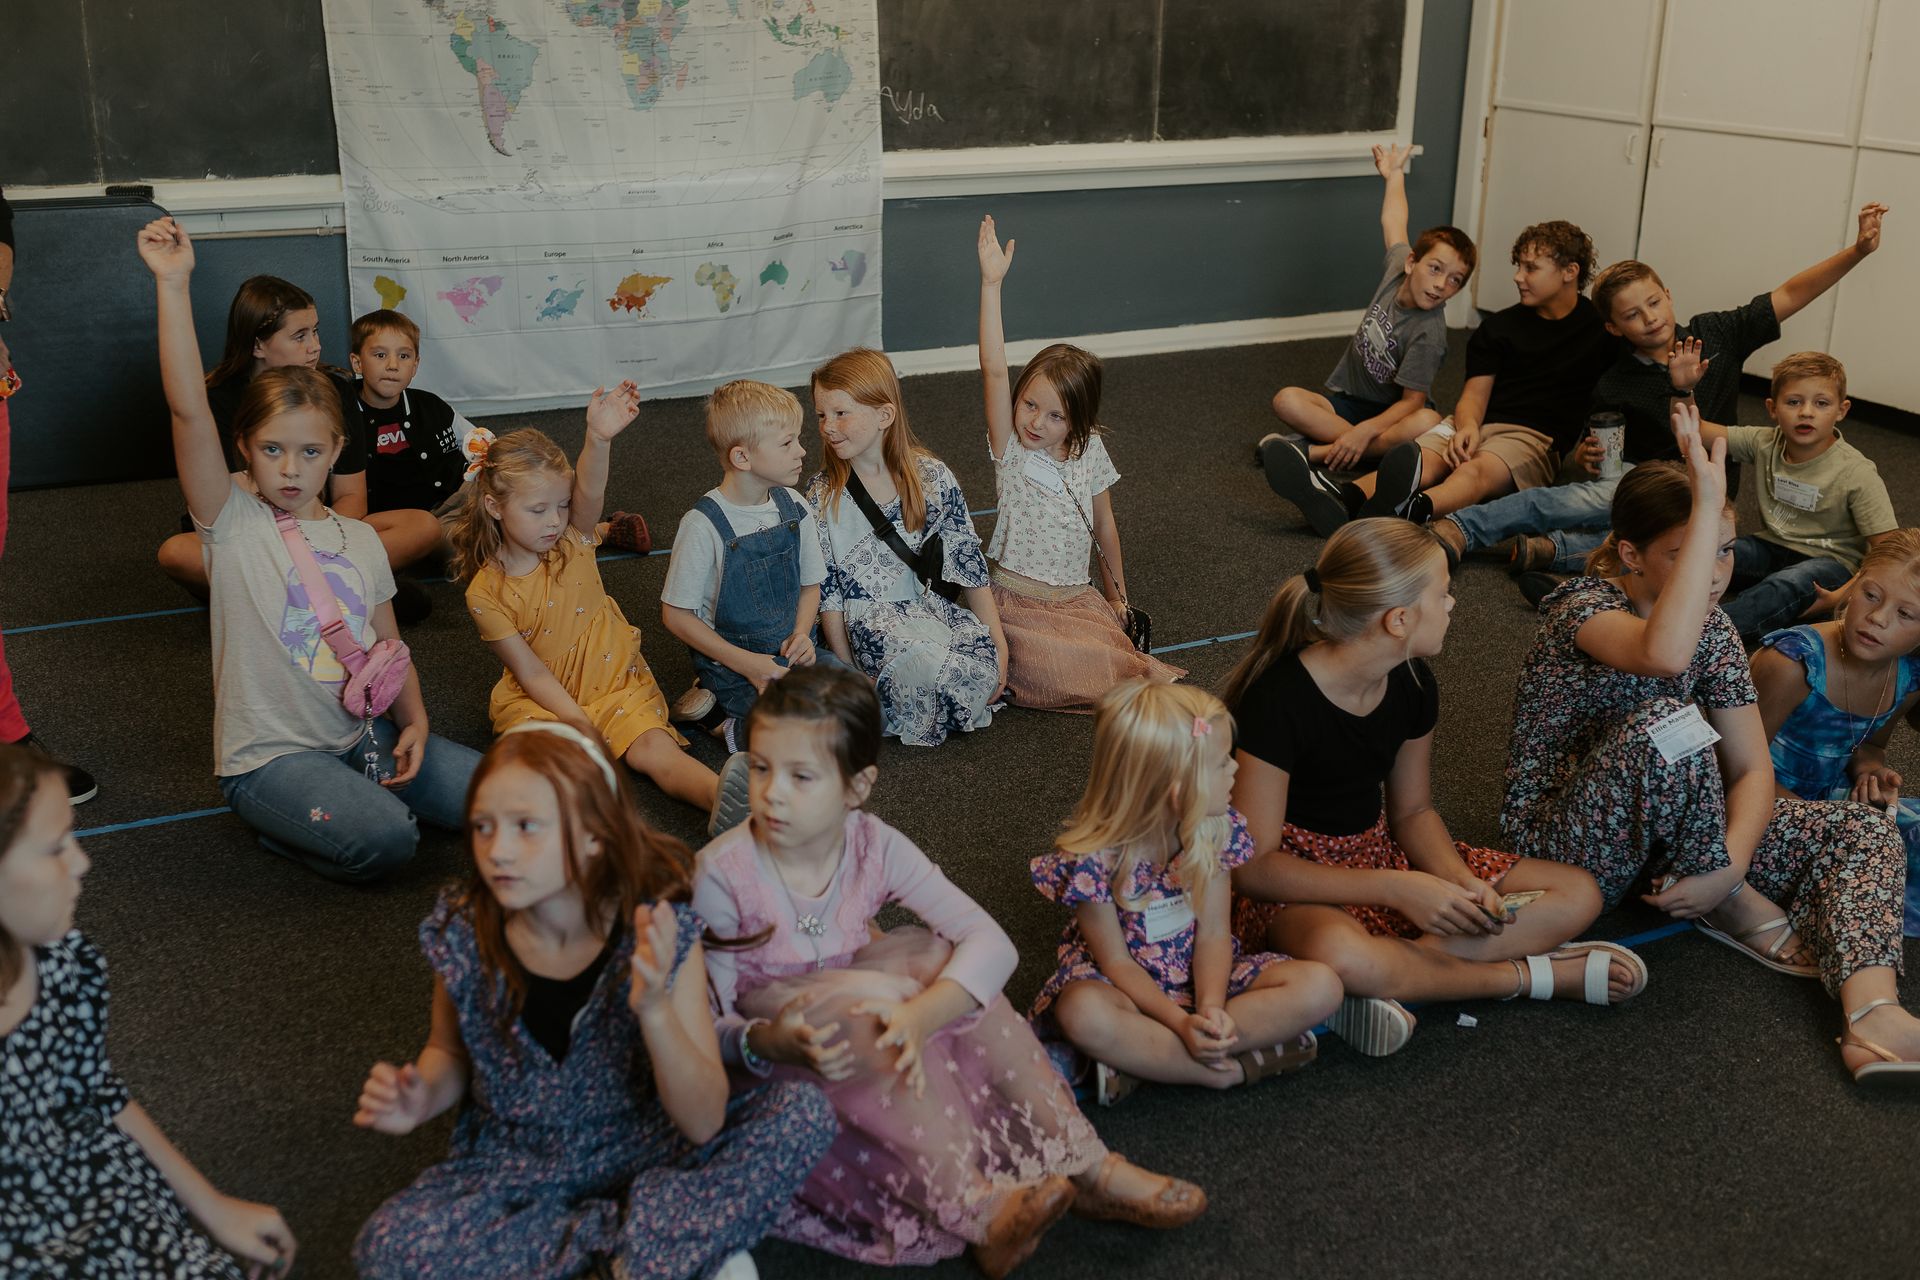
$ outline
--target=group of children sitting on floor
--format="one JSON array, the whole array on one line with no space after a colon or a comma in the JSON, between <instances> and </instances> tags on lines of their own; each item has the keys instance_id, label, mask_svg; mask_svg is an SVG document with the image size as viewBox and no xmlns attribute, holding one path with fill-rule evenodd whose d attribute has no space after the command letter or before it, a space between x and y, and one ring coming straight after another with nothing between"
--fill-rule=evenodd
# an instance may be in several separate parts
<instances>
[{"instance_id":1,"label":"group of children sitting on floor","mask_svg":"<svg viewBox=\"0 0 1920 1280\"><path fill-rule=\"evenodd\" d=\"M1432 759L1456 540L1401 511L1341 517L1311 566L1281 583L1244 658L1215 697L1134 647L1092 355L1056 345L1008 380L998 298L1015 247L981 227L981 356L1000 517L984 554L951 471L914 442L890 362L863 349L827 361L812 382L826 465L801 497L801 405L778 387L735 381L711 396L706 427L724 475L681 521L662 598L663 621L693 652L700 682L679 709L736 747L717 776L693 759L595 560L611 445L639 411L632 384L593 393L576 461L530 429L497 438L415 410L416 338L392 320L355 327L362 386L342 388L299 359L252 366L224 434L201 376L188 299L190 240L166 218L139 235L158 288L161 356L179 471L211 589L217 771L231 803L268 847L338 879L369 878L411 856L416 817L465 832L474 866L419 927L434 981L429 1038L411 1062L371 1068L353 1122L399 1135L457 1107L451 1153L377 1210L354 1249L362 1275L751 1276L750 1246L769 1234L870 1263L924 1263L968 1251L990 1277L1011 1272L1065 1212L1173 1229L1205 1210L1205 1192L1106 1149L1074 1094L1111 1106L1145 1082L1237 1088L1311 1063L1322 1024L1368 1055L1407 1044L1416 1001L1558 997L1614 1006L1646 989L1647 965L1624 945L1573 939L1631 892L1778 972L1818 979L1842 1002L1844 1063L1859 1081L1920 1082L1920 1023L1896 1002L1912 814L1883 751L1895 720L1920 698L1920 531L1893 530L1865 550L1831 621L1774 633L1751 666L1719 599L1738 570L1725 461L1740 439L1673 405L1672 451L1619 479L1587 574L1553 589L1521 679L1500 825L1511 853L1456 842L1432 805ZM85 861L51 765L0 747L0 1032L26 1071L1 1076L0 1240L43 1271L75 1256L190 1275L262 1274L292 1262L294 1239L276 1211L216 1192L133 1105L104 1057L105 964L71 924ZM1095 711L1089 783L1032 882L1068 913L1055 971L1024 1018L1006 1000L1014 944L912 841L868 812L884 735L921 745L985 726L1005 701ZM393 613L393 541L439 493L422 486L385 530L341 515L325 495L348 445L341 400L372 392L419 453L462 458L466 483L433 506L477 629L503 663L485 755L434 736ZM1473 266L1465 237L1401 244L1335 400L1374 434L1326 442L1346 462L1431 415L1410 393L1386 405L1374 356L1419 350L1421 325ZM620 763L709 814L710 843L699 855L640 821ZM1424 450L1472 477L1491 400L1481 385L1479 415ZM1671 353L1674 383L1737 366L1738 356ZM882 931L872 921L891 903L924 924ZM262 363L279 332L244 334Z\"/></svg>"}]
</instances>

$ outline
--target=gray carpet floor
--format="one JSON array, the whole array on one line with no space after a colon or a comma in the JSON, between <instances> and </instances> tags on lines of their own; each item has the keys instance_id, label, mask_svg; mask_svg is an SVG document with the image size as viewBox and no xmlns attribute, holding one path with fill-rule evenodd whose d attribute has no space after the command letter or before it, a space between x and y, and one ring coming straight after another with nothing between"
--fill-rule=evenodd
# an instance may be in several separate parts
<instances>
[{"instance_id":1,"label":"gray carpet floor","mask_svg":"<svg viewBox=\"0 0 1920 1280\"><path fill-rule=\"evenodd\" d=\"M1475 1005L1470 1029L1455 1006L1428 1006L1411 1046L1392 1059L1366 1060L1333 1039L1306 1073L1225 1094L1152 1088L1093 1119L1115 1149L1206 1186L1213 1208L1195 1227L1172 1234L1066 1220L1022 1276L1411 1275L1916 1274L1920 1100L1862 1095L1840 1067L1837 1010L1813 984L1776 976L1689 931L1646 943L1651 989L1619 1011L1565 1004ZM225 1190L279 1205L302 1241L299 1275L345 1277L352 1235L375 1206L445 1152L446 1121L402 1141L354 1130L348 1120L369 1063L405 1059L424 1041L430 982L414 934L437 889L465 869L457 838L430 832L408 870L374 889L339 888L265 853L230 813L160 820L222 805L210 775L211 697L206 620L153 566L151 553L181 508L171 481L15 494L5 572L6 646L26 709L46 741L99 774L102 794L77 815L93 862L79 921L112 962L114 1062L170 1136ZM1251 630L1276 582L1305 565L1318 543L1249 462L1278 385L1318 385L1342 344L1323 341L1119 360L1109 366L1105 415L1122 481L1114 495L1132 586L1194 682L1216 685L1244 642L1207 642ZM1050 970L1062 915L1030 888L1027 870L1082 788L1091 732L1087 718L1012 710L987 730L927 751L888 744L872 808L914 838L1011 932L1023 959L1008 994L1025 1002ZM1437 800L1456 837L1494 845L1513 688L1535 621L1497 566L1466 566L1441 676ZM716 473L694 401L653 403L617 445L608 505L644 512L662 543ZM435 584L435 615L409 632L436 732L484 746L487 694L499 671L465 619L455 588ZM976 509L994 504L974 375L910 379L905 393L915 430L955 468ZM606 585L648 635L645 652L670 696L691 679L688 658L657 625L665 556L607 562ZM1863 410L1846 433L1879 462L1904 518L1919 521L1920 454L1908 416ZM855 1275L863 1269L792 1246L758 1248L762 1275L779 1279ZM700 816L641 786L647 819L692 841ZM575 449L581 420L571 411L497 419L494 429L536 424ZM1630 937L1668 922L1640 906L1602 918L1599 935ZM1460 383L1463 339L1457 334L1438 397L1449 404ZM1894 762L1920 778L1920 755L1902 730ZM1742 421L1762 421L1750 394Z\"/></svg>"}]
</instances>

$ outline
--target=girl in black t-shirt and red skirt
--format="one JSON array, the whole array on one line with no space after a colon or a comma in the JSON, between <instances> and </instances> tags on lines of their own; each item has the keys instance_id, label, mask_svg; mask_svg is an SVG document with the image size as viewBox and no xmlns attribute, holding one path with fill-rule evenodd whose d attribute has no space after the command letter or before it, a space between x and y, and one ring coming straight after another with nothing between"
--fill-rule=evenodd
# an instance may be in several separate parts
<instances>
[{"instance_id":1,"label":"girl in black t-shirt and red skirt","mask_svg":"<svg viewBox=\"0 0 1920 1280\"><path fill-rule=\"evenodd\" d=\"M1415 1019L1398 1001L1562 996L1615 1005L1645 988L1646 967L1629 949L1602 942L1567 943L1598 916L1602 899L1592 878L1578 869L1455 842L1431 802L1432 737L1438 714L1437 685L1424 659L1440 653L1453 603L1445 548L1425 526L1384 518L1354 521L1328 539L1314 567L1285 581L1271 601L1252 651L1233 672L1222 695L1239 728L1233 803L1245 818L1259 856L1235 871L1236 931L1243 946L1320 961L1338 971L1348 996L1329 1026L1365 1054L1393 1053L1407 1042Z\"/></svg>"}]
</instances>

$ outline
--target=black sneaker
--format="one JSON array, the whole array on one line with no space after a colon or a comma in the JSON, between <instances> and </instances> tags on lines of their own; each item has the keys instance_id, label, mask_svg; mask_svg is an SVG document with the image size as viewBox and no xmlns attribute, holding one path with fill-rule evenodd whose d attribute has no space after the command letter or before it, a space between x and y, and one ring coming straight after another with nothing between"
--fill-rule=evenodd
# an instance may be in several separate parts
<instances>
[{"instance_id":1,"label":"black sneaker","mask_svg":"<svg viewBox=\"0 0 1920 1280\"><path fill-rule=\"evenodd\" d=\"M1264 451L1268 440L1281 439L1292 441L1304 449L1310 443L1305 436L1297 432L1270 433L1257 443L1252 456L1252 465L1257 469L1262 467L1264 462ZM182 532L192 532L190 524Z\"/></svg>"},{"instance_id":2,"label":"black sneaker","mask_svg":"<svg viewBox=\"0 0 1920 1280\"><path fill-rule=\"evenodd\" d=\"M1313 466L1304 449L1299 444L1276 433L1261 441L1262 466L1269 485L1277 494L1300 509L1316 533L1323 537L1329 536L1348 521L1349 515L1338 485Z\"/></svg>"},{"instance_id":3,"label":"black sneaker","mask_svg":"<svg viewBox=\"0 0 1920 1280\"><path fill-rule=\"evenodd\" d=\"M1393 447L1383 455L1376 472L1376 487L1373 495L1359 511L1361 517L1400 516L1409 519L1408 508L1415 499L1423 498L1420 488L1422 469L1421 449L1415 442L1407 441ZM1430 517L1432 507L1429 501L1426 508Z\"/></svg>"},{"instance_id":4,"label":"black sneaker","mask_svg":"<svg viewBox=\"0 0 1920 1280\"><path fill-rule=\"evenodd\" d=\"M1516 575L1515 582L1524 598L1537 611L1545 597L1561 584L1562 579L1555 575L1541 571L1528 571Z\"/></svg>"},{"instance_id":5,"label":"black sneaker","mask_svg":"<svg viewBox=\"0 0 1920 1280\"><path fill-rule=\"evenodd\" d=\"M395 583L396 589L391 601L396 622L400 627L408 627L425 620L432 613L432 603L424 588L411 578L397 577Z\"/></svg>"},{"instance_id":6,"label":"black sneaker","mask_svg":"<svg viewBox=\"0 0 1920 1280\"><path fill-rule=\"evenodd\" d=\"M90 772L61 760L51 754L34 734L29 732L26 736L11 744L25 748L61 767L69 790L71 803L77 806L94 798L98 793L98 782Z\"/></svg>"}]
</instances>

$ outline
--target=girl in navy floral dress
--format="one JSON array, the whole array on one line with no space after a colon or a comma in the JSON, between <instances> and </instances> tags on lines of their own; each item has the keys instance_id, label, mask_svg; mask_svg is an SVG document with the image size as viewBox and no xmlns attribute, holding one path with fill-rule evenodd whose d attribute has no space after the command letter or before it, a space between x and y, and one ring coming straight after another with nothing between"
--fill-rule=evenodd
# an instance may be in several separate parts
<instances>
[{"instance_id":1,"label":"girl in navy floral dress","mask_svg":"<svg viewBox=\"0 0 1920 1280\"><path fill-rule=\"evenodd\" d=\"M754 1276L747 1250L763 1236L836 1134L832 1109L817 1087L776 1083L732 1098L712 1027L698 919L688 906L685 847L640 825L603 748L574 727L532 720L507 731L481 761L470 795L469 830L476 867L471 884L445 894L419 932L435 977L431 1033L413 1064L376 1064L361 1092L355 1124L401 1135L462 1102L449 1157L386 1202L364 1226L354 1250L362 1277L572 1277L591 1272L623 1277Z\"/></svg>"},{"instance_id":2,"label":"girl in navy floral dress","mask_svg":"<svg viewBox=\"0 0 1920 1280\"><path fill-rule=\"evenodd\" d=\"M950 734L987 726L1006 677L1007 649L988 576L988 566L959 484L947 466L919 446L908 423L895 370L883 352L859 347L836 356L813 372L813 394L824 451L824 469L808 486L827 572L819 603L823 635L838 658L876 681L887 733L908 745L936 746ZM922 578L878 533L849 488L859 483L898 539L936 583L948 584L953 599Z\"/></svg>"},{"instance_id":3,"label":"girl in navy floral dress","mask_svg":"<svg viewBox=\"0 0 1920 1280\"><path fill-rule=\"evenodd\" d=\"M1254 855L1245 823L1227 804L1235 773L1232 721L1217 697L1195 688L1137 680L1122 684L1102 699L1096 713L1092 769L1087 788L1054 853L1033 859L1030 869L1041 894L1074 911L1059 948L1059 968L1040 991L1031 1016L1050 1021L1096 1063L1096 1098L1104 1106L1119 1100L1137 1079L1223 1089L1306 1066L1318 1050L1310 1028L1340 1006L1342 987L1331 968L1266 952L1242 953L1230 930L1230 872Z\"/></svg>"},{"instance_id":4,"label":"girl in navy floral dress","mask_svg":"<svg viewBox=\"0 0 1920 1280\"><path fill-rule=\"evenodd\" d=\"M1906 849L1907 873L1903 934L1920 937L1920 799L1899 796L1903 778L1887 762L1886 747L1897 721L1920 699L1920 556L1920 528L1886 533L1866 554L1833 621L1792 627L1766 635L1751 664L1779 794L1809 800L1860 801L1884 810L1896 824Z\"/></svg>"},{"instance_id":5,"label":"girl in navy floral dress","mask_svg":"<svg viewBox=\"0 0 1920 1280\"><path fill-rule=\"evenodd\" d=\"M73 926L73 912L89 861L73 838L68 790L59 767L14 746L0 746L0 1274L15 1280L98 1277L120 1280L238 1280L282 1271L294 1261L295 1239L275 1209L222 1195L173 1147L130 1094L108 1061L105 1044L108 991L105 960Z\"/></svg>"},{"instance_id":6,"label":"girl in navy floral dress","mask_svg":"<svg viewBox=\"0 0 1920 1280\"><path fill-rule=\"evenodd\" d=\"M1678 409L1674 424L1688 465L1645 463L1625 476L1613 501L1611 534L1589 561L1590 575L1569 580L1542 601L1543 621L1519 683L1501 826L1520 852L1586 868L1612 908L1638 887L1643 900L1776 971L1821 980L1847 1012L1841 1054L1857 1080L1920 1084L1920 1022L1897 1003L1905 856L1894 826L1868 805L1779 798L1751 674L1736 629L1716 604L1731 576L1734 521L1726 500L1724 442L1703 448L1695 410Z\"/></svg>"}]
</instances>

